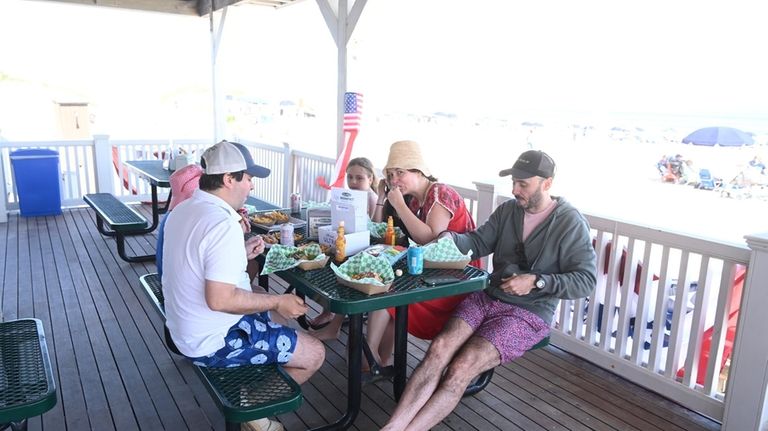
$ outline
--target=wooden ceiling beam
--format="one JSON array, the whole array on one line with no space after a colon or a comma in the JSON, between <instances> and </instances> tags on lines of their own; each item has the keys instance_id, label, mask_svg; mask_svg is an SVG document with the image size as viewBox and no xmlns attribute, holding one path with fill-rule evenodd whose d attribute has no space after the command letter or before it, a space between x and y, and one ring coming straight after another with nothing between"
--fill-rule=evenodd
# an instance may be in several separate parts
<instances>
[{"instance_id":1,"label":"wooden ceiling beam","mask_svg":"<svg viewBox=\"0 0 768 431\"><path fill-rule=\"evenodd\" d=\"M198 0L46 0L49 1L54 1L86 5L111 7L137 10L198 16L197 9Z\"/></svg>"},{"instance_id":2,"label":"wooden ceiling beam","mask_svg":"<svg viewBox=\"0 0 768 431\"><path fill-rule=\"evenodd\" d=\"M215 11L220 9L226 6L229 6L240 2L243 0L197 0L197 14L200 16L204 16L210 13L212 5L213 3L213 10Z\"/></svg>"}]
</instances>

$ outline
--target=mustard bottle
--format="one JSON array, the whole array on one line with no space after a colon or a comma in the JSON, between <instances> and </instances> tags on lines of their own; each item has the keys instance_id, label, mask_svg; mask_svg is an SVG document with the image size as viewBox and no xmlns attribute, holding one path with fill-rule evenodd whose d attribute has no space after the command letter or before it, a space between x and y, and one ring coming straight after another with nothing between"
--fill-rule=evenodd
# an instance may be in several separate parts
<instances>
[{"instance_id":1,"label":"mustard bottle","mask_svg":"<svg viewBox=\"0 0 768 431\"><path fill-rule=\"evenodd\" d=\"M394 230L393 221L393 217L389 216L387 221L387 225L384 237L384 244L394 246L396 241L396 235Z\"/></svg>"},{"instance_id":2,"label":"mustard bottle","mask_svg":"<svg viewBox=\"0 0 768 431\"><path fill-rule=\"evenodd\" d=\"M337 236L335 242L336 251L335 252L335 259L336 263L342 263L346 258L346 243L345 232L344 221L340 221L337 230Z\"/></svg>"}]
</instances>

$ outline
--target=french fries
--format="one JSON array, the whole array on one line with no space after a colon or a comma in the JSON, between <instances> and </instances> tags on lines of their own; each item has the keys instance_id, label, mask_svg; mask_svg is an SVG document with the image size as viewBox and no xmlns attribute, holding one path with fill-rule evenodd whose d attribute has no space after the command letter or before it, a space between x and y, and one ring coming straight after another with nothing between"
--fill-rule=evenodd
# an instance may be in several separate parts
<instances>
[{"instance_id":1,"label":"french fries","mask_svg":"<svg viewBox=\"0 0 768 431\"><path fill-rule=\"evenodd\" d=\"M288 222L290 219L289 215L278 211L271 211L271 212L260 214L255 214L250 217L250 219L253 223L262 225L267 226L271 226L275 224L280 224Z\"/></svg>"}]
</instances>

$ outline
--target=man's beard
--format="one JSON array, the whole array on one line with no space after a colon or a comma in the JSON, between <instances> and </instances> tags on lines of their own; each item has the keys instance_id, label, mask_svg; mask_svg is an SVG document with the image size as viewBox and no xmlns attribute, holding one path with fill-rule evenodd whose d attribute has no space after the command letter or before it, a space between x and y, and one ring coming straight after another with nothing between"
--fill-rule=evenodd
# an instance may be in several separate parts
<instances>
[{"instance_id":1,"label":"man's beard","mask_svg":"<svg viewBox=\"0 0 768 431\"><path fill-rule=\"evenodd\" d=\"M525 202L525 204L522 203L519 196L516 196L517 204L524 210L528 212L532 212L536 210L539 206L543 199L543 194L540 186Z\"/></svg>"}]
</instances>

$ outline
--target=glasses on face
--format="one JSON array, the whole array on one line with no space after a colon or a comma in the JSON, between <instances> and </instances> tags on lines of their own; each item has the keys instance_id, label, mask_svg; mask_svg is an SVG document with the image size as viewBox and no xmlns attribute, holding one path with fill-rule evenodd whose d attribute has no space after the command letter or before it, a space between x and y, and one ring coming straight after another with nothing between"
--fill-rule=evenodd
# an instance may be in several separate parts
<instances>
[{"instance_id":1,"label":"glasses on face","mask_svg":"<svg viewBox=\"0 0 768 431\"><path fill-rule=\"evenodd\" d=\"M518 242L515 248L515 252L518 262L519 267L523 270L530 270L530 265L529 265L525 251L524 243Z\"/></svg>"}]
</instances>

